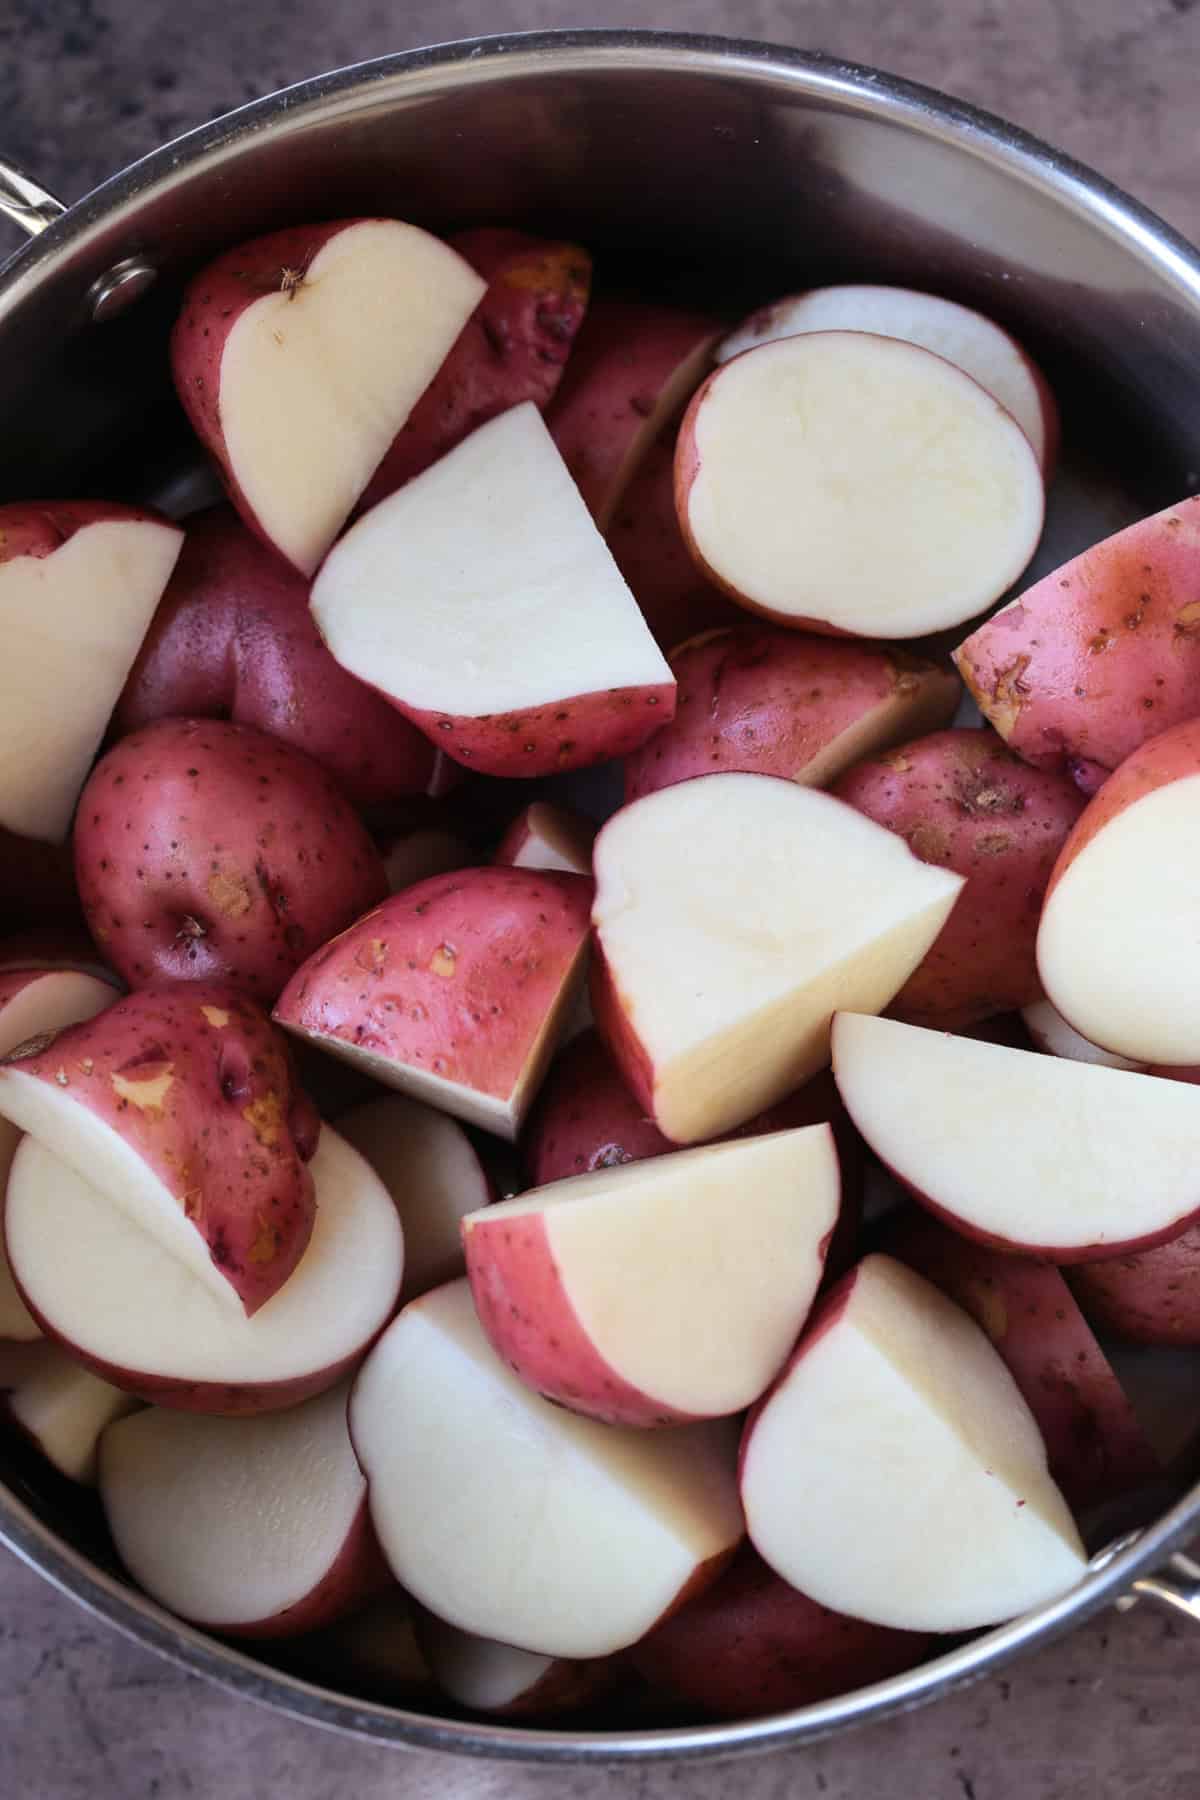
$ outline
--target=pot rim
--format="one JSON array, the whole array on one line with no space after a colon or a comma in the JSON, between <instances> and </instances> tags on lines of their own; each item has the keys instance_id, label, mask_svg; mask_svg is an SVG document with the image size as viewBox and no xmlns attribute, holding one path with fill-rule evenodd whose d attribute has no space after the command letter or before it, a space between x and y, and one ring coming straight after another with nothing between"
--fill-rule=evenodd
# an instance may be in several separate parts
<instances>
[{"instance_id":1,"label":"pot rim","mask_svg":"<svg viewBox=\"0 0 1200 1800\"><path fill-rule=\"evenodd\" d=\"M641 67L668 75L704 72L785 83L956 147L962 153L1000 168L1131 248L1200 313L1200 252L1156 214L1080 163L1003 120L930 88L823 54L722 36L599 28L512 34L449 42L350 65L276 91L183 135L125 168L80 199L0 268L0 324L60 257L134 214L151 193L182 185L197 168L225 161L249 136L301 126L330 102L375 108L395 89L408 93L497 81L551 69L564 73ZM1136 1578L1158 1567L1200 1527L1200 1486L1193 1488L1142 1533L1129 1534L1092 1559L1088 1576L1066 1596L899 1676L821 1703L739 1722L648 1730L582 1731L457 1720L361 1700L275 1669L183 1622L75 1550L0 1482L0 1541L63 1593L131 1639L217 1684L304 1721L376 1743L515 1761L625 1763L646 1760L730 1757L816 1741L843 1729L902 1713L999 1669L1036 1644L1048 1643L1127 1594Z\"/></svg>"}]
</instances>

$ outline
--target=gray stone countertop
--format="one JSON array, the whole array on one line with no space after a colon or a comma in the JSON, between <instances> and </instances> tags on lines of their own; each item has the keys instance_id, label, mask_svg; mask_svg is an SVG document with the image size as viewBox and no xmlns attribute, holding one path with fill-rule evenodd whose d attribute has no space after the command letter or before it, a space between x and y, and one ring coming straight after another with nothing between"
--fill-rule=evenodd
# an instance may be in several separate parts
<instances>
[{"instance_id":1,"label":"gray stone countertop","mask_svg":"<svg viewBox=\"0 0 1200 1800\"><path fill-rule=\"evenodd\" d=\"M100 1626L11 1558L0 1552L0 1797L4 1800L365 1800L452 1795L457 1800L596 1800L601 1797L767 1800L1196 1800L1200 1793L1200 1663L1183 1630L1146 1610L1099 1620L1013 1670L912 1716L807 1750L728 1767L653 1767L616 1772L470 1764L367 1747L272 1715L177 1671ZM1193 237L1200 236L1200 4L1195 0L820 0L665 0L607 7L555 0L444 0L443 4L345 0L0 0L0 143L67 200L175 133L297 78L385 52L481 32L586 24L630 24L737 33L837 53L931 83L1004 114L1104 171Z\"/></svg>"}]
</instances>

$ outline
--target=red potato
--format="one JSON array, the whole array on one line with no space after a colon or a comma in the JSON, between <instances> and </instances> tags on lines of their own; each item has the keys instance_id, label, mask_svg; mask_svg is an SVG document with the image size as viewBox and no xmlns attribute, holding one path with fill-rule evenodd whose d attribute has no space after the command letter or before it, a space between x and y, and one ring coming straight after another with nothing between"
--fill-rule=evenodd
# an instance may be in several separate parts
<instances>
[{"instance_id":1,"label":"red potato","mask_svg":"<svg viewBox=\"0 0 1200 1800\"><path fill-rule=\"evenodd\" d=\"M1059 854L1046 895L1037 937L1038 969L1048 1000L1084 1038L1124 1057L1152 1065L1193 1065L1200 1061L1200 1017L1188 1001L1200 964L1194 901L1200 865L1200 720L1191 720L1146 743L1124 762L1086 807Z\"/></svg>"},{"instance_id":2,"label":"red potato","mask_svg":"<svg viewBox=\"0 0 1200 1800\"><path fill-rule=\"evenodd\" d=\"M537 409L527 402L495 418L357 522L330 553L313 587L311 607L321 634L340 664L382 693L452 758L486 775L532 777L578 769L629 752L673 713L675 687L668 668L577 492Z\"/></svg>"},{"instance_id":3,"label":"red potato","mask_svg":"<svg viewBox=\"0 0 1200 1800\"><path fill-rule=\"evenodd\" d=\"M245 1417L293 1406L327 1389L356 1367L399 1303L406 1245L395 1203L363 1157L332 1127L324 1125L311 1164L316 1216L310 1240L286 1284L253 1317L231 1315L158 1241L46 1147L27 1137L16 1155L8 1186L3 1232L16 1281L36 1321L72 1358L113 1387L174 1410Z\"/></svg>"},{"instance_id":4,"label":"red potato","mask_svg":"<svg viewBox=\"0 0 1200 1800\"><path fill-rule=\"evenodd\" d=\"M32 1039L0 1063L0 1114L36 1139L127 1214L230 1309L251 1314L283 1286L299 1262L312 1232L315 1204L309 1161L316 1147L321 1123L295 1081L287 1043L252 1000L230 988L212 985L137 992L115 1002L96 1018Z\"/></svg>"},{"instance_id":5,"label":"red potato","mask_svg":"<svg viewBox=\"0 0 1200 1800\"><path fill-rule=\"evenodd\" d=\"M433 878L394 896L313 956L296 974L278 1000L274 1017L284 1026L392 1086L501 1136L516 1137L543 1074L582 977L592 884L581 876L515 869L475 869Z\"/></svg>"},{"instance_id":6,"label":"red potato","mask_svg":"<svg viewBox=\"0 0 1200 1800\"><path fill-rule=\"evenodd\" d=\"M51 926L21 931L0 939L0 971L2 975L39 972L85 974L103 983L116 992L124 991L119 978L99 954L90 938L82 931L63 926Z\"/></svg>"},{"instance_id":7,"label":"red potato","mask_svg":"<svg viewBox=\"0 0 1200 1800\"><path fill-rule=\"evenodd\" d=\"M851 331L822 331L767 342L720 366L697 392L680 427L675 468L680 527L701 572L745 607L783 624L839 635L894 639L920 636L961 623L993 603L1025 570L1041 534L1046 493L1037 459L1020 426L976 382L939 356L900 340Z\"/></svg>"},{"instance_id":8,"label":"red potato","mask_svg":"<svg viewBox=\"0 0 1200 1800\"><path fill-rule=\"evenodd\" d=\"M118 1555L144 1591L180 1616L223 1635L258 1639L281 1638L318 1628L351 1611L388 1582L368 1515L365 1482L357 1464L346 1427L346 1384L301 1405L260 1419L223 1419L148 1409L110 1427L101 1438L98 1469L101 1498Z\"/></svg>"},{"instance_id":9,"label":"red potato","mask_svg":"<svg viewBox=\"0 0 1200 1800\"><path fill-rule=\"evenodd\" d=\"M164 982L228 981L269 1002L308 956L387 893L383 864L363 825L329 775L303 753L249 727L217 720L162 719L121 740L100 761L87 784L75 834L76 873L88 927L113 966L133 988Z\"/></svg>"},{"instance_id":10,"label":"red potato","mask_svg":"<svg viewBox=\"0 0 1200 1800\"><path fill-rule=\"evenodd\" d=\"M1034 765L1057 770L1079 765L1088 789L1096 786L1097 770L1114 769L1145 742L1200 712L1200 497L1190 497L1090 547L1037 582L972 633L954 653L954 661L982 712L1016 753Z\"/></svg>"},{"instance_id":11,"label":"red potato","mask_svg":"<svg viewBox=\"0 0 1200 1800\"><path fill-rule=\"evenodd\" d=\"M265 548L228 507L220 507L189 520L183 550L117 706L112 725L122 737L168 715L230 720L258 729L308 754L332 775L353 805L366 811L431 789L438 754L425 738L389 704L340 667L322 642L308 610L309 582Z\"/></svg>"},{"instance_id":12,"label":"red potato","mask_svg":"<svg viewBox=\"0 0 1200 1800\"><path fill-rule=\"evenodd\" d=\"M389 889L394 894L423 880L470 866L475 860L474 852L462 837L445 825L420 825L386 838L380 847Z\"/></svg>"},{"instance_id":13,"label":"red potato","mask_svg":"<svg viewBox=\"0 0 1200 1800\"><path fill-rule=\"evenodd\" d=\"M495 866L553 870L591 876L592 845L598 829L593 821L568 808L536 801L525 807L507 829L493 857Z\"/></svg>"},{"instance_id":14,"label":"red potato","mask_svg":"<svg viewBox=\"0 0 1200 1800\"><path fill-rule=\"evenodd\" d=\"M681 531L675 501L674 454L675 431L671 427L650 445L614 512L606 534L610 550L657 643L667 653L702 631L742 622L745 614L722 592L703 579L689 553Z\"/></svg>"},{"instance_id":15,"label":"red potato","mask_svg":"<svg viewBox=\"0 0 1200 1800\"><path fill-rule=\"evenodd\" d=\"M1080 1308L1096 1329L1128 1343L1169 1347L1200 1347L1200 1226L1194 1225L1164 1244L1072 1269L1067 1277Z\"/></svg>"},{"instance_id":16,"label":"red potato","mask_svg":"<svg viewBox=\"0 0 1200 1800\"><path fill-rule=\"evenodd\" d=\"M924 1214L909 1209L889 1223L880 1247L925 1277L975 1319L999 1353L1032 1412L1045 1444L1050 1472L1073 1510L1086 1509L1139 1487L1160 1472L1159 1463L1129 1401L1058 1268L975 1244Z\"/></svg>"},{"instance_id":17,"label":"red potato","mask_svg":"<svg viewBox=\"0 0 1200 1800\"><path fill-rule=\"evenodd\" d=\"M579 1661L542 1655L465 1632L421 1609L416 1614L416 1638L441 1693L469 1711L512 1720L560 1717L592 1705L607 1693L618 1679L619 1658Z\"/></svg>"},{"instance_id":18,"label":"red potato","mask_svg":"<svg viewBox=\"0 0 1200 1800\"><path fill-rule=\"evenodd\" d=\"M557 1407L528 1390L492 1350L480 1326L465 1279L432 1291L405 1308L374 1347L355 1383L350 1404L350 1432L369 1485L371 1516L394 1575L419 1603L461 1629L548 1656L585 1660L623 1650L721 1571L744 1531L733 1470L734 1438L729 1422L707 1422L654 1433L607 1426Z\"/></svg>"},{"instance_id":19,"label":"red potato","mask_svg":"<svg viewBox=\"0 0 1200 1800\"><path fill-rule=\"evenodd\" d=\"M754 345L803 332L846 329L902 339L940 355L972 377L1012 415L1030 441L1047 480L1053 471L1060 436L1057 404L1045 377L1020 344L995 322L975 310L935 295L899 287L865 284L849 284L808 290L788 296L754 313L718 347L717 360L722 363Z\"/></svg>"},{"instance_id":20,"label":"red potato","mask_svg":"<svg viewBox=\"0 0 1200 1800\"><path fill-rule=\"evenodd\" d=\"M551 432L590 512L606 534L624 492L663 427L678 417L710 366L721 327L713 317L646 302L606 297L593 301L564 378L547 414Z\"/></svg>"},{"instance_id":21,"label":"red potato","mask_svg":"<svg viewBox=\"0 0 1200 1800\"><path fill-rule=\"evenodd\" d=\"M621 1079L618 1067L600 1035L592 1027L579 1034L559 1052L539 1093L522 1138L522 1161L529 1184L535 1188L593 1171L668 1154L676 1149L646 1114ZM730 1139L746 1138L828 1122L832 1126L841 1174L841 1202L837 1225L826 1255L826 1276L842 1273L852 1259L862 1215L865 1167L862 1141L850 1122L829 1071L821 1071L792 1094L729 1133Z\"/></svg>"},{"instance_id":22,"label":"red potato","mask_svg":"<svg viewBox=\"0 0 1200 1800\"><path fill-rule=\"evenodd\" d=\"M775 1385L750 1413L743 1432L739 1476L749 1538L766 1563L785 1580L825 1607L893 1629L924 1632L963 1631L993 1624L1062 1595L1087 1572L1086 1553L1066 1503L1046 1468L1046 1452L1034 1418L999 1355L974 1321L929 1283L890 1257L873 1254L857 1265L825 1299Z\"/></svg>"},{"instance_id":23,"label":"red potato","mask_svg":"<svg viewBox=\"0 0 1200 1800\"><path fill-rule=\"evenodd\" d=\"M15 1384L5 1403L8 1416L62 1475L85 1486L95 1486L99 1439L109 1424L137 1410L140 1403L83 1368L56 1347L47 1346L41 1363Z\"/></svg>"},{"instance_id":24,"label":"red potato","mask_svg":"<svg viewBox=\"0 0 1200 1800\"><path fill-rule=\"evenodd\" d=\"M482 297L486 285L461 256L428 233L400 221L367 217L289 228L234 247L200 271L187 288L170 343L171 364L177 392L199 440L215 460L232 502L252 530L304 575L312 574Z\"/></svg>"},{"instance_id":25,"label":"red potato","mask_svg":"<svg viewBox=\"0 0 1200 1800\"><path fill-rule=\"evenodd\" d=\"M830 1020L838 1004L875 1012L885 1007L933 942L963 884L961 877L923 865L900 840L828 795L770 776L732 772L714 774L652 793L615 813L596 839L591 991L596 1023L637 1101L665 1135L677 1144L712 1141L787 1096L828 1061Z\"/></svg>"},{"instance_id":26,"label":"red potato","mask_svg":"<svg viewBox=\"0 0 1200 1800\"><path fill-rule=\"evenodd\" d=\"M34 1346L40 1343L42 1335L41 1329L25 1304L13 1276L0 1233L0 1389L10 1385L9 1372L4 1365L8 1353L18 1346ZM11 1166L21 1135L17 1128L5 1119L0 1121L0 1198L6 1194ZM0 1219L4 1215L0 1203Z\"/></svg>"},{"instance_id":27,"label":"red potato","mask_svg":"<svg viewBox=\"0 0 1200 1800\"><path fill-rule=\"evenodd\" d=\"M625 762L625 802L668 785L723 769L778 776L810 786L827 787L862 758L875 756L910 737L949 724L962 692L956 677L931 662L878 646L804 635L774 627L748 624L709 632L678 647L669 660L677 682L676 715Z\"/></svg>"},{"instance_id":28,"label":"red potato","mask_svg":"<svg viewBox=\"0 0 1200 1800\"><path fill-rule=\"evenodd\" d=\"M897 833L923 861L957 872L967 882L938 938L891 1004L892 1016L951 1029L1023 1007L1040 997L1036 950L1040 907L1057 857L1085 803L1068 777L1024 765L990 729L941 731L856 765L830 791L871 819Z\"/></svg>"},{"instance_id":29,"label":"red potato","mask_svg":"<svg viewBox=\"0 0 1200 1800\"><path fill-rule=\"evenodd\" d=\"M929 1634L890 1629L829 1610L782 1580L747 1545L720 1579L647 1635L630 1653L634 1668L656 1688L717 1718L756 1717L818 1702L898 1674L922 1661L933 1645Z\"/></svg>"},{"instance_id":30,"label":"red potato","mask_svg":"<svg viewBox=\"0 0 1200 1800\"><path fill-rule=\"evenodd\" d=\"M909 1025L895 1020L839 1012L832 1030L834 1072L842 1097L866 1144L924 1206L972 1240L1065 1265L1094 1261L1167 1242L1200 1216L1200 1179L1194 1147L1200 1124L1200 1090L1191 1085Z\"/></svg>"},{"instance_id":31,"label":"red potato","mask_svg":"<svg viewBox=\"0 0 1200 1800\"><path fill-rule=\"evenodd\" d=\"M152 513L106 501L17 503L0 508L0 613L4 618L5 652L0 684L0 846L7 853L22 838L60 843L67 835L79 792L184 539L178 528ZM1 891L29 901L28 884L45 881L57 901L64 872L58 860L28 850L5 876Z\"/></svg>"},{"instance_id":32,"label":"red potato","mask_svg":"<svg viewBox=\"0 0 1200 1800\"><path fill-rule=\"evenodd\" d=\"M839 1174L831 1130L823 1125L691 1150L559 1181L469 1215L461 1223L467 1270L478 1317L497 1353L536 1393L604 1423L646 1428L730 1415L747 1407L763 1392L794 1344L817 1292L839 1209Z\"/></svg>"},{"instance_id":33,"label":"red potato","mask_svg":"<svg viewBox=\"0 0 1200 1800\"><path fill-rule=\"evenodd\" d=\"M580 245L538 238L508 228L482 227L455 234L447 242L488 283L485 293L369 482L359 505L365 511L434 462L480 425L510 407L530 400L544 410L556 391L587 308L591 281L591 257Z\"/></svg>"}]
</instances>

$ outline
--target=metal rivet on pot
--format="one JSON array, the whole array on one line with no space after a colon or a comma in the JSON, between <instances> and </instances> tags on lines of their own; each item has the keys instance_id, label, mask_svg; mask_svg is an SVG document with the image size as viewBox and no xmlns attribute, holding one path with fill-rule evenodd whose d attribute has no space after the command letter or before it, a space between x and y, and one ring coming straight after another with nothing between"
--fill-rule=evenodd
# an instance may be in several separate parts
<instances>
[{"instance_id":1,"label":"metal rivet on pot","mask_svg":"<svg viewBox=\"0 0 1200 1800\"><path fill-rule=\"evenodd\" d=\"M87 301L93 320L98 323L105 323L116 317L130 304L142 296L157 279L157 270L139 258L129 257L117 263L94 281L88 291Z\"/></svg>"}]
</instances>

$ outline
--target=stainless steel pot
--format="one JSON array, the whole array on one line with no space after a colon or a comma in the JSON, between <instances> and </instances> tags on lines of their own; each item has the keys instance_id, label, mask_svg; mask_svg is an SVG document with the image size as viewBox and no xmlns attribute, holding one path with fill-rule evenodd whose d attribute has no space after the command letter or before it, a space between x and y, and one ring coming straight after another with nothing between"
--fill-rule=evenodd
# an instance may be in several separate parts
<instances>
[{"instance_id":1,"label":"stainless steel pot","mask_svg":"<svg viewBox=\"0 0 1200 1800\"><path fill-rule=\"evenodd\" d=\"M650 33L595 31L454 44L346 69L287 90L192 133L133 166L68 210L20 173L0 166L0 209L34 236L0 275L0 496L77 491L161 496L187 462L186 442L168 384L163 342L181 280L204 258L237 239L308 218L379 209L441 227L494 220L560 229L609 254L600 260L668 293L717 295L733 308L814 280L866 275L927 286L978 304L1011 324L1046 361L1065 405L1068 454L1052 510L1046 566L1143 510L1169 502L1200 483L1200 255L1160 221L1090 172L993 118L877 72L763 45ZM609 1731L519 1729L410 1712L322 1687L183 1625L121 1579L96 1510L8 1440L0 1445L0 1535L12 1550L96 1615L187 1668L300 1718L379 1741L515 1759L619 1761L725 1755L799 1743L918 1705L1007 1663L1103 1608L1151 1600L1200 1620L1200 1568L1178 1552L1200 1529L1200 1489L1184 1471L1151 1502L1156 1518L1100 1549L1087 1580L1065 1598L892 1681L789 1714L731 1725L648 1727L617 1718Z\"/></svg>"}]
</instances>

